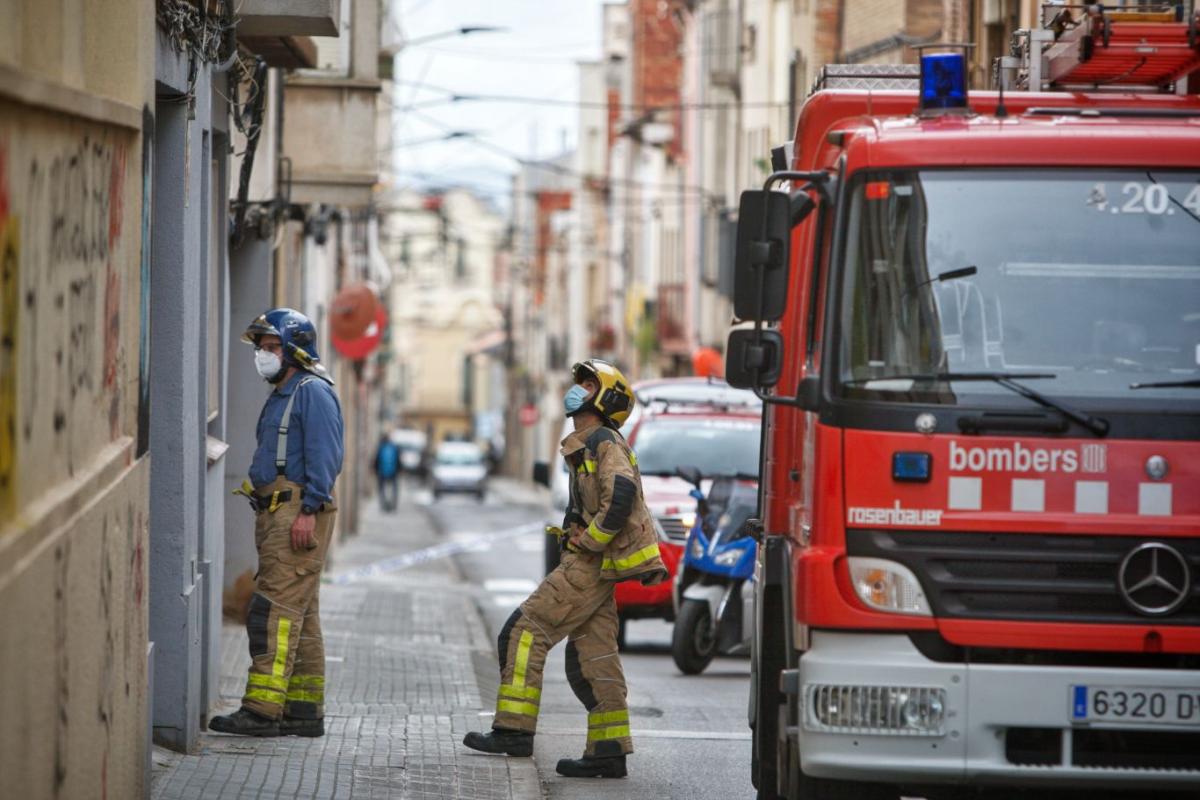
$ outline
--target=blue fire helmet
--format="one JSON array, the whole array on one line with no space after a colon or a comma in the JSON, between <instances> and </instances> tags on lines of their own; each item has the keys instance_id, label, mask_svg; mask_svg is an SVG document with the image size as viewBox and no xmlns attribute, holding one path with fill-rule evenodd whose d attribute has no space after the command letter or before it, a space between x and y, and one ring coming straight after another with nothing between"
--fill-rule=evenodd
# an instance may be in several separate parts
<instances>
[{"instance_id":1,"label":"blue fire helmet","mask_svg":"<svg viewBox=\"0 0 1200 800\"><path fill-rule=\"evenodd\" d=\"M248 327L242 337L242 341L258 346L260 338L265 335L278 336L281 342L284 363L303 369L333 384L332 380L323 366L316 347L316 329L307 316L291 308L277 308L268 311L256 318Z\"/></svg>"}]
</instances>

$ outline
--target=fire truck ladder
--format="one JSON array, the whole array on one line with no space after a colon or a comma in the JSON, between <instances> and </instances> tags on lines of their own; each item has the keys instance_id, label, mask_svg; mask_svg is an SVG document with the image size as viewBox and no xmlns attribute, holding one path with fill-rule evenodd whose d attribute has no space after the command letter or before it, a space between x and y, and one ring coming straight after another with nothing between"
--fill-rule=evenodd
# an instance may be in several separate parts
<instances>
[{"instance_id":1,"label":"fire truck ladder","mask_svg":"<svg viewBox=\"0 0 1200 800\"><path fill-rule=\"evenodd\" d=\"M1018 32L1014 49L1020 56L1000 60L1001 75L1014 68L1017 73L1016 87L1034 91L1055 89L1186 92L1187 76L1200 69L1200 9L1186 15L1182 4L1157 3L1132 6L1107 7L1102 4L1043 6L1043 28Z\"/></svg>"}]
</instances>

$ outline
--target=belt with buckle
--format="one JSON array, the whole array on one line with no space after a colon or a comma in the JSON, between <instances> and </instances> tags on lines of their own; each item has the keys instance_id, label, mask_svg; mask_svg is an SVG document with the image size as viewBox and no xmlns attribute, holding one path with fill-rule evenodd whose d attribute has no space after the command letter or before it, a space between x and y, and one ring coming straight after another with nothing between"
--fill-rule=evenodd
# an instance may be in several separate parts
<instances>
[{"instance_id":1,"label":"belt with buckle","mask_svg":"<svg viewBox=\"0 0 1200 800\"><path fill-rule=\"evenodd\" d=\"M258 510L267 510L273 513L283 504L291 500L293 492L290 488L264 494L255 494L253 504L257 506Z\"/></svg>"},{"instance_id":2,"label":"belt with buckle","mask_svg":"<svg viewBox=\"0 0 1200 800\"><path fill-rule=\"evenodd\" d=\"M273 513L284 503L290 501L293 495L293 489L278 490L260 495L254 491L248 480L244 480L242 486L234 490L233 493L245 496L249 501L253 511L257 512L266 511Z\"/></svg>"}]
</instances>

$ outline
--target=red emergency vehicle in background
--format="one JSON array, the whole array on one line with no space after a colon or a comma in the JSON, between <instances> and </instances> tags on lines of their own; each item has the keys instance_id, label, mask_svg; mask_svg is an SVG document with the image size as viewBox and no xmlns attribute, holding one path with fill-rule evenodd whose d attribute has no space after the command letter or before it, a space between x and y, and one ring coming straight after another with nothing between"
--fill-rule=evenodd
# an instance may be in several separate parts
<instances>
[{"instance_id":1,"label":"red emergency vehicle in background","mask_svg":"<svg viewBox=\"0 0 1200 800\"><path fill-rule=\"evenodd\" d=\"M749 392L730 388L722 380L674 379L635 385L641 407L627 432L628 442L637 454L645 504L661 528L660 554L669 572L669 579L649 587L633 580L616 584L614 596L620 622L619 645L625 647L626 620L657 618L675 620L674 580L682 557L682 549L695 520L696 501L688 494L693 487L675 472L682 466L700 470L706 491L714 477L756 475L761 441L761 403Z\"/></svg>"},{"instance_id":2,"label":"red emergency vehicle in background","mask_svg":"<svg viewBox=\"0 0 1200 800\"><path fill-rule=\"evenodd\" d=\"M734 313L756 326L730 334L726 379L763 393L765 434L750 710L753 779L761 798L894 798L904 791L936 798L969 787L1024 786L1045 793L1064 788L1200 791L1200 96L1200 17L1170 7L1171 14L1058 5L1045 8L1045 28L1019 33L1017 55L998 64L1004 92L967 92L964 61L956 52L923 56L919 75L896 68L829 66L800 113L793 148L761 191L744 193L739 219Z\"/></svg>"}]
</instances>

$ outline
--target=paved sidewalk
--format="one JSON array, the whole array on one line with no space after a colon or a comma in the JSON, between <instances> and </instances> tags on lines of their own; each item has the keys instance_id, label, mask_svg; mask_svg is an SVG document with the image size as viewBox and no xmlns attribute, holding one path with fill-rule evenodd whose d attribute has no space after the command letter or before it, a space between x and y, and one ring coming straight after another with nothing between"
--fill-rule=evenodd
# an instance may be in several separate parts
<instances>
[{"instance_id":1,"label":"paved sidewalk","mask_svg":"<svg viewBox=\"0 0 1200 800\"><path fill-rule=\"evenodd\" d=\"M480 717L494 694L495 653L470 593L449 557L417 562L402 569L369 570L371 564L395 564L398 555L442 544L429 515L419 506L404 503L395 515L382 515L374 505L365 510L361 535L340 546L320 598L327 657L326 736L315 739L294 738L254 739L205 732L198 755L183 756L156 747L151 797L163 800L202 798L452 798L466 800L540 800L542 794L533 760L476 755L459 744L465 732L490 726L490 717ZM249 660L244 629L227 624L224 634L220 714L238 708Z\"/></svg>"}]
</instances>

